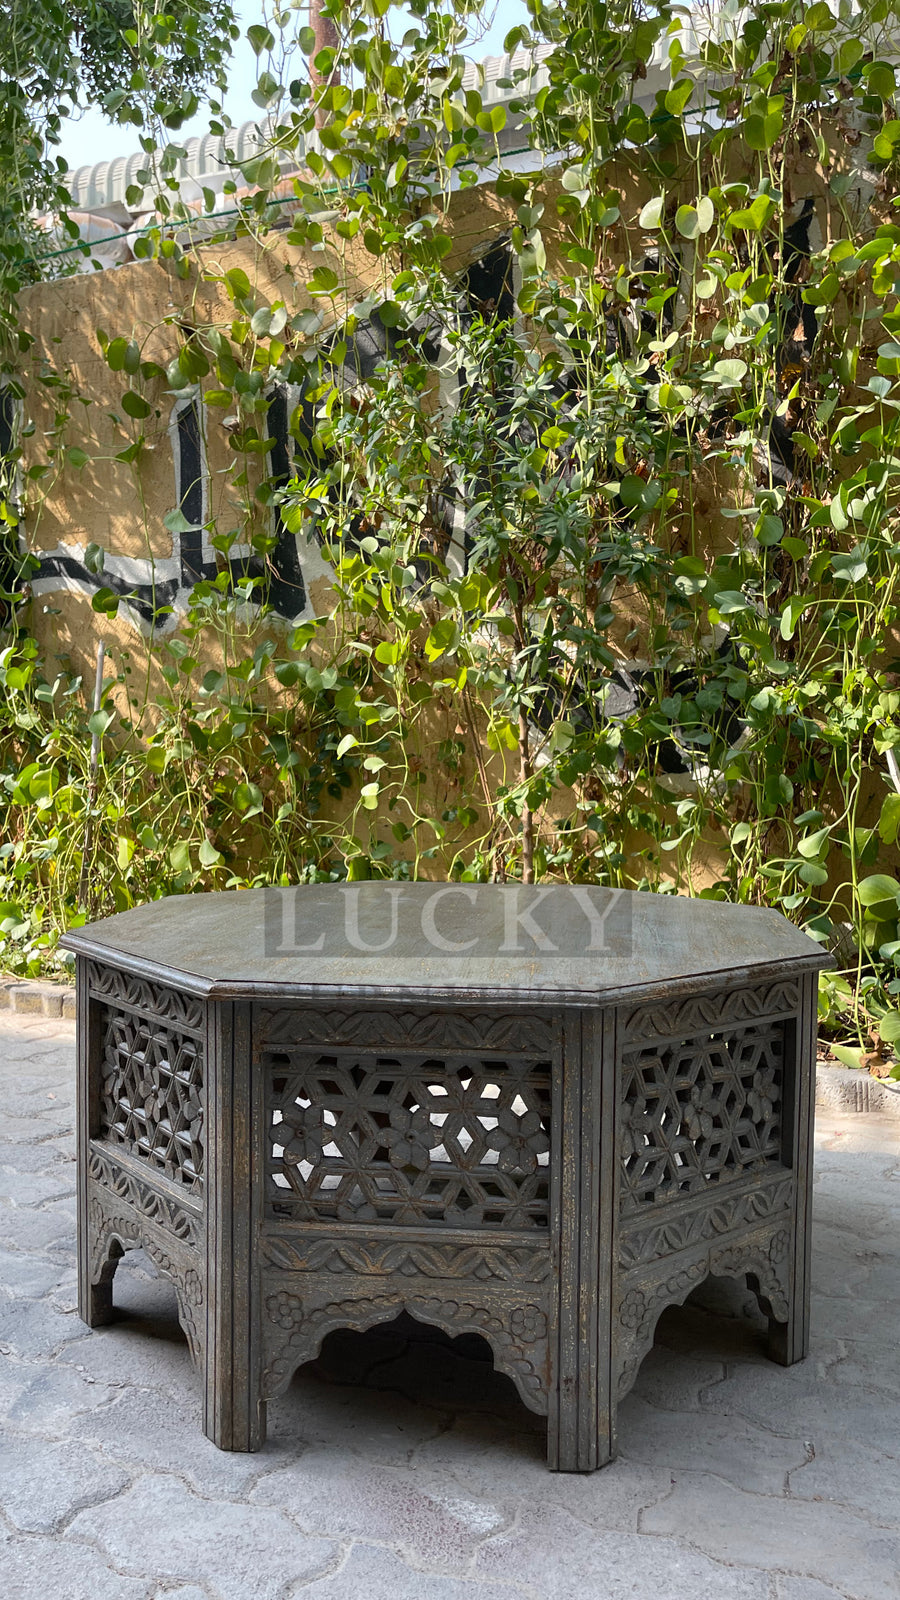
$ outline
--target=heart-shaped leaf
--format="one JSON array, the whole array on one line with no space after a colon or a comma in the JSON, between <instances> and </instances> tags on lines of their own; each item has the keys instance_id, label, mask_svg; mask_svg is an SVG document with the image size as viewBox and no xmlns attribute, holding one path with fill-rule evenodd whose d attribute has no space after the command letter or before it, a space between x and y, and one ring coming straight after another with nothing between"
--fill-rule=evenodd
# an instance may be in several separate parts
<instances>
[{"instance_id":1,"label":"heart-shaped leaf","mask_svg":"<svg viewBox=\"0 0 900 1600\"><path fill-rule=\"evenodd\" d=\"M647 229L656 229L661 226L665 201L665 197L660 195L647 202L641 210L638 221L640 226Z\"/></svg>"}]
</instances>

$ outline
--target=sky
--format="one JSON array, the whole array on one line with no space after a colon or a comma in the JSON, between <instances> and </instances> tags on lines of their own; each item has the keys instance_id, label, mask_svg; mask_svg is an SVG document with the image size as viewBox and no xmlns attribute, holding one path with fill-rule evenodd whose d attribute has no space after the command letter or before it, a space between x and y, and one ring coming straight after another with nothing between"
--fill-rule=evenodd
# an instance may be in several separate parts
<instances>
[{"instance_id":1,"label":"sky","mask_svg":"<svg viewBox=\"0 0 900 1600\"><path fill-rule=\"evenodd\" d=\"M130 125L123 127L108 121L101 111L92 108L68 120L59 150L71 168L130 155L139 148L138 132ZM243 39L235 47L229 91L223 107L235 125L263 115L250 98L256 81L257 61L245 37L247 26L262 20L263 5L253 5L252 0L240 0L235 9ZM494 0L484 7L486 30L483 38L472 52L473 60L502 52L503 40L510 29L528 18L523 0ZM204 111L172 136L180 142L208 131L209 112Z\"/></svg>"}]
</instances>

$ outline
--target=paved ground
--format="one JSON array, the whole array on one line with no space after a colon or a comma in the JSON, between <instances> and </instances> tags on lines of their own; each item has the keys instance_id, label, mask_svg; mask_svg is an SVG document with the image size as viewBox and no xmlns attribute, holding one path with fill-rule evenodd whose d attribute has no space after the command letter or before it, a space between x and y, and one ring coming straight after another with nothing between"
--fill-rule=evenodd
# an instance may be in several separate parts
<instances>
[{"instance_id":1,"label":"paved ground","mask_svg":"<svg viewBox=\"0 0 900 1600\"><path fill-rule=\"evenodd\" d=\"M589 1479L546 1474L541 1429L473 1340L450 1342L413 1324L332 1338L318 1362L301 1370L288 1396L270 1408L270 1444L257 1457L219 1454L199 1433L199 1392L167 1287L139 1253L127 1257L115 1279L122 1320L90 1334L75 1316L71 1024L11 1016L0 1019L0 1600L368 1600L899 1600L900 1578L900 1121L879 1116L826 1115L819 1125L813 1355L789 1371L766 1362L746 1293L711 1284L702 1303L667 1313L621 1418L621 1459Z\"/></svg>"}]
</instances>

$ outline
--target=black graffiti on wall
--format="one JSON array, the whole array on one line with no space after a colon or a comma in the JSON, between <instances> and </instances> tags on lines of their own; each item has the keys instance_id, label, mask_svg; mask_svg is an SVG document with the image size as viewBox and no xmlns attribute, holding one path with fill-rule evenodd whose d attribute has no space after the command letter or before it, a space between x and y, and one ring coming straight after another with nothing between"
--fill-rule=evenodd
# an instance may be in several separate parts
<instances>
[{"instance_id":1,"label":"black graffiti on wall","mask_svg":"<svg viewBox=\"0 0 900 1600\"><path fill-rule=\"evenodd\" d=\"M204 447L205 418L198 394L176 403L170 429L179 523L172 535L172 555L155 561L125 558L108 551L102 571L89 571L82 553L72 548L36 554L32 581L36 595L66 588L90 596L102 587L124 600L143 627L172 628L189 605L191 591L199 581L213 579L227 561L212 548L209 531L208 478ZM232 575L256 580L255 601L289 621L303 616L309 604L309 582L304 567L304 540L288 529L276 494L271 509L271 548L265 557L249 552L229 559ZM413 342L422 361L447 368L450 360L443 327L433 316L404 331L386 327L375 313L351 333L337 329L331 350L342 345L340 379L349 390L373 380L379 364ZM460 278L456 313L460 326L478 316L497 323L516 317L512 254L508 238L494 241ZM267 420L270 486L276 491L287 486L316 428L312 404L299 390L281 384L272 389ZM799 295L799 270L810 251L811 200L785 236L785 276L790 286L781 319L790 329L781 358L786 371L797 361L808 362L815 330ZM466 565L477 535L464 512L465 499L479 497L479 483L436 482L428 517L434 555ZM769 433L759 439L760 458L771 477L789 483L793 470L793 448L787 427L774 416ZM0 389L0 455L12 449L15 399ZM606 320L607 345L610 351L628 350L631 331L624 311ZM464 406L470 380L461 366L455 375L456 404ZM567 404L566 384L578 389L578 369L557 384L558 398ZM364 530L351 519L341 533L348 541ZM710 432L729 424L726 412L711 421ZM0 566L0 589L11 575Z\"/></svg>"},{"instance_id":2,"label":"black graffiti on wall","mask_svg":"<svg viewBox=\"0 0 900 1600\"><path fill-rule=\"evenodd\" d=\"M204 549L204 530L207 514L207 477L203 436L203 418L201 401L194 396L176 407L174 418L174 441L177 501L184 525L178 536L179 582L184 589L217 575L217 564L210 551Z\"/></svg>"},{"instance_id":3,"label":"black graffiti on wall","mask_svg":"<svg viewBox=\"0 0 900 1600\"><path fill-rule=\"evenodd\" d=\"M66 590L92 597L102 588L123 600L143 627L165 632L187 610L192 589L200 581L214 579L226 560L211 547L209 532L208 479L204 443L205 418L199 394L176 402L170 425L177 509L180 513L172 539L172 556L157 560L124 557L107 551L100 571L87 567L83 552L65 548L34 554L30 580L36 596ZM272 507L272 547L265 559L252 553L232 557L228 563L235 578L257 579L255 599L283 618L293 621L303 615L308 605L308 588L299 538L288 529L276 495ZM434 366L441 358L444 330L433 317L411 332L386 327L375 312L349 336L337 330L332 349L342 344L341 382L350 390L373 379L380 363L392 357L413 339L422 360ZM301 391L277 384L272 390L266 422L269 450L269 476L272 490L284 489L296 471L298 455L316 430L313 406ZM462 318L480 313L504 318L513 314L509 242L503 239L468 269L461 282L459 305ZM454 494L450 485L436 488L434 514L438 545L446 549L454 535ZM0 390L0 456L12 450L14 421L11 398ZM84 547L91 542L88 529ZM345 531L353 538L354 526Z\"/></svg>"},{"instance_id":4,"label":"black graffiti on wall","mask_svg":"<svg viewBox=\"0 0 900 1600\"><path fill-rule=\"evenodd\" d=\"M201 402L196 395L176 404L170 426L175 474L176 502L182 521L173 536L173 555L162 560L126 558L107 552L102 569L92 572L81 557L63 550L38 555L39 565L31 580L36 595L64 589L93 596L102 588L126 601L143 625L162 629L186 607L190 591L198 581L215 577L218 567L204 546L204 525L206 514L206 473L203 443Z\"/></svg>"}]
</instances>

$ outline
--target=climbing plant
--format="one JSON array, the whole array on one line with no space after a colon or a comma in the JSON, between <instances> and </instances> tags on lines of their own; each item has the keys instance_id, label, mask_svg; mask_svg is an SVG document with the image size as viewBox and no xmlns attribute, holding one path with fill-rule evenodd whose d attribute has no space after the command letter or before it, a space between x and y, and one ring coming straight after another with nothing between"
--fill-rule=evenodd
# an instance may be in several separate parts
<instances>
[{"instance_id":1,"label":"climbing plant","mask_svg":"<svg viewBox=\"0 0 900 1600\"><path fill-rule=\"evenodd\" d=\"M9 356L18 343L14 301L17 290L40 275L41 232L35 226L36 214L58 214L61 234L77 241L77 228L67 217L66 163L58 153L66 119L98 103L111 120L133 125L148 154L197 110L205 91L224 89L232 45L240 33L228 0L101 0L46 0L41 6L12 0L0 10L0 358Z\"/></svg>"},{"instance_id":2,"label":"climbing plant","mask_svg":"<svg viewBox=\"0 0 900 1600\"><path fill-rule=\"evenodd\" d=\"M30 972L50 960L61 924L166 892L350 876L574 879L775 905L836 949L839 970L822 981L822 1019L855 1055L886 1056L900 1034L899 683L900 259L897 7L726 3L708 14L671 5L530 2L507 39L521 140L510 154L505 107L463 75L480 5L331 5L338 41L305 70L312 39L294 5L272 6L249 30L268 133L252 159L234 165L229 217L188 213L174 178L179 149L145 142L158 219L134 250L170 277L178 307L158 329L104 328L96 335L121 394L115 470L140 481L154 415L199 394L206 427L228 431L230 510L206 518L214 563L196 577L183 618L151 606L146 661L114 656L95 712L86 686L40 656L24 558L0 662L6 709L1 870L3 960ZM275 602L277 527L330 571L327 595L287 626ZM92 452L60 431L19 441L26 531L68 463ZM141 58L117 108L143 128L171 117L171 54ZM460 219L485 184L493 199L490 275L460 247ZM101 580L106 552L90 545L95 611L115 613L129 597ZM274 393L290 396L290 463L274 470ZM60 360L41 374L68 420L78 389Z\"/></svg>"}]
</instances>

